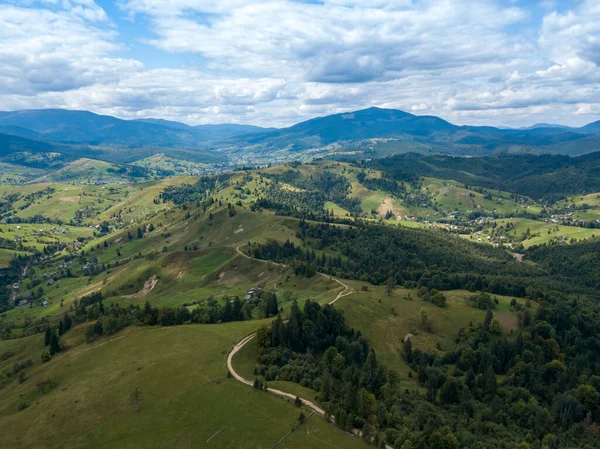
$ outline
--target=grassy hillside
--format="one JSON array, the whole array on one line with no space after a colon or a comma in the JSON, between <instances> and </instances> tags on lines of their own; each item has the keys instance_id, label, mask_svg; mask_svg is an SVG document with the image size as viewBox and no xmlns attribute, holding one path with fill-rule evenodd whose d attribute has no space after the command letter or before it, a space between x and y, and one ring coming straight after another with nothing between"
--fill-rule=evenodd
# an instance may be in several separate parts
<instances>
[{"instance_id":1,"label":"grassy hillside","mask_svg":"<svg viewBox=\"0 0 600 449\"><path fill-rule=\"evenodd\" d=\"M20 185L40 177L45 174L44 170L40 169L25 167L17 165L0 162L0 185Z\"/></svg>"},{"instance_id":2,"label":"grassy hillside","mask_svg":"<svg viewBox=\"0 0 600 449\"><path fill-rule=\"evenodd\" d=\"M497 243L501 244L512 241L520 242L526 248L537 245L552 244L572 243L593 238L595 236L600 236L600 232L596 229L565 225L556 220L550 219L546 221L533 220L521 218L508 218L510 219L495 220L483 227L481 231L468 235L463 235L463 237L468 238L474 241L479 241Z\"/></svg>"},{"instance_id":3,"label":"grassy hillside","mask_svg":"<svg viewBox=\"0 0 600 449\"><path fill-rule=\"evenodd\" d=\"M176 175L198 175L210 170L210 165L205 163L196 162L173 158L161 153L159 153L137 161L133 163L133 165L144 168L163 176L167 175L171 176Z\"/></svg>"},{"instance_id":4,"label":"grassy hillside","mask_svg":"<svg viewBox=\"0 0 600 449\"><path fill-rule=\"evenodd\" d=\"M62 168L40 178L37 182L55 182L66 183L75 182L79 183L102 184L128 181L136 177L128 167L115 165L104 161L82 158L67 164ZM142 173L139 173L138 177L142 177Z\"/></svg>"},{"instance_id":5,"label":"grassy hillside","mask_svg":"<svg viewBox=\"0 0 600 449\"><path fill-rule=\"evenodd\" d=\"M112 447L271 447L294 425L299 411L287 402L224 377L226 353L238 339L257 330L279 312L291 318L308 299L324 306L344 291L348 294L335 303L349 329L343 335L365 348L373 348L381 365L395 373L399 393L385 407L402 407L377 419L381 430L393 422L397 433L406 425L415 441L422 429L408 417L431 413L458 424L460 405L438 406L438 386L426 383L432 372L456 378L473 396L474 418L460 441L471 441L473 426L492 421L486 396L467 384L467 369L454 369L467 345L485 361L490 347L501 346L517 360L525 348L540 355L534 360L538 386L555 398L554 384L541 374L554 358L569 360L573 352L563 334L554 337L547 325L566 332L554 323L594 323L593 303L579 308L596 287L596 230L577 226L566 218L568 208L588 213L600 207L590 195L550 206L520 195L443 178L390 179L384 170L320 160L312 164L294 164L201 177L188 176L126 184L95 184L52 182L0 187L0 302L3 307L0 317L0 372L0 433L7 436L7 447ZM313 416L284 442L283 447L362 447L362 443ZM293 381L270 378L269 385L326 405L313 371ZM59 339L63 348L46 363L41 363L45 327L57 329L68 313L78 324ZM506 403L515 387L524 387L508 357L494 363L494 377ZM492 332L482 327L487 312L468 303L478 290L488 291L497 301L492 311L499 324ZM247 378L253 379L259 347L250 344L235 356L234 363ZM276 310L267 313L267 299L243 300L250 288L276 295ZM565 375L584 383L585 361L565 368ZM421 361L407 360L403 349L407 334ZM491 439L515 443L498 422ZM15 363L32 359L20 383ZM536 407L555 408L554 398L543 404L533 389ZM104 170L105 165L83 161L82 170ZM490 378L489 371L474 363L477 379ZM517 350L518 332L536 334L530 338ZM102 336L89 334L97 322L109 330ZM322 354L304 360L319 370ZM436 290L441 290L446 303L434 305ZM87 302L95 291L102 294L101 302ZM6 267L14 254L29 256ZM245 308L232 318L227 312L238 305ZM591 326L577 330L587 339ZM353 373L348 382L363 378Z\"/></svg>"},{"instance_id":6,"label":"grassy hillside","mask_svg":"<svg viewBox=\"0 0 600 449\"><path fill-rule=\"evenodd\" d=\"M456 335L459 329L470 324L477 325L483 322L486 311L469 306L466 299L474 293L462 290L444 292L447 299L446 307L438 307L420 298L417 291L401 288L395 290L392 295L387 295L384 287L367 286L368 290L363 290L364 283L350 282L354 290L353 294L341 299L335 306L342 309L350 326L359 329L377 351L380 358L386 366L394 368L399 374L406 388L417 388L416 379L407 376L410 369L403 357L403 341L409 335L414 347L427 352L441 353L454 347ZM498 296L499 303L493 312L501 321L505 335L509 335L518 328L517 312L509 307L512 297ZM421 308L426 308L429 318L427 327L423 328L419 314ZM516 301L525 304L521 298ZM533 302L531 307L537 306Z\"/></svg>"},{"instance_id":7,"label":"grassy hillside","mask_svg":"<svg viewBox=\"0 0 600 449\"><path fill-rule=\"evenodd\" d=\"M0 353L13 352L13 356L0 364L2 370L18 361L32 359L33 365L25 369L27 378L21 385L17 380L4 385L0 393L0 429L5 446L15 448L36 447L57 448L65 446L87 448L92 447L155 448L170 447L189 448L207 445L218 448L269 448L287 433L295 423L299 410L290 403L225 378L225 356L232 343L254 329L258 323L251 322L226 325L185 326L166 329L129 329L112 338L89 345L82 342L82 328L75 328L64 338L70 349L46 364L40 365L39 356L43 348L42 337L38 336L0 343ZM287 448L319 448L324 444L338 447L359 448L366 447L360 440L347 435L317 417L312 417L284 442Z\"/></svg>"}]
</instances>

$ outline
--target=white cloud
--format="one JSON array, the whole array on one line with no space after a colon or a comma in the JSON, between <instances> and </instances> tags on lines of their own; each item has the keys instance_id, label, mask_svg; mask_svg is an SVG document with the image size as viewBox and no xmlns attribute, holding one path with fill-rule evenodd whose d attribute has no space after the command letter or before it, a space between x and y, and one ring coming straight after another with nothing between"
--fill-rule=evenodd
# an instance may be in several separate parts
<instances>
[{"instance_id":1,"label":"white cloud","mask_svg":"<svg viewBox=\"0 0 600 449\"><path fill-rule=\"evenodd\" d=\"M475 0L453 0L427 1L415 7L409 2L396 3L380 1L363 2L349 1L326 1L322 4L308 4L283 0L257 1L210 2L187 0L132 0L124 5L126 9L149 17L157 37L149 42L166 51L199 53L210 59L214 67L230 67L263 75L293 76L310 81L333 82L349 82L394 77L408 68L428 70L492 61L502 61L511 57L521 44L503 32L504 28L525 19L525 13L517 8L500 8L492 3Z\"/></svg>"},{"instance_id":2,"label":"white cloud","mask_svg":"<svg viewBox=\"0 0 600 449\"><path fill-rule=\"evenodd\" d=\"M115 40L117 33L109 28L100 28L90 25L90 20L81 16L83 6L69 3L68 8L54 11L44 9L22 8L5 5L0 5L0 93L11 93L33 95L37 92L56 91L66 91L86 85L113 81L133 70L140 70L142 63L108 56L121 48ZM83 10L96 11L87 5ZM100 15L95 11L94 17Z\"/></svg>"},{"instance_id":3,"label":"white cloud","mask_svg":"<svg viewBox=\"0 0 600 449\"><path fill-rule=\"evenodd\" d=\"M509 6L499 0L325 0L319 3L287 0L118 0L122 13L135 22L141 40L156 48L156 60L139 59L123 42L119 27L93 0L34 0L13 5L0 5L0 105L5 109L56 107L83 109L125 117L161 117L193 123L246 122L279 127L312 117L371 106L394 107L421 114L435 114L457 123L522 125L544 120L578 124L595 119L600 109L600 2L587 0L565 12L554 12L551 2L544 4L548 12L539 29L532 28L531 13L518 1ZM159 68L162 54L180 55L183 60L201 57L198 65Z\"/></svg>"}]
</instances>

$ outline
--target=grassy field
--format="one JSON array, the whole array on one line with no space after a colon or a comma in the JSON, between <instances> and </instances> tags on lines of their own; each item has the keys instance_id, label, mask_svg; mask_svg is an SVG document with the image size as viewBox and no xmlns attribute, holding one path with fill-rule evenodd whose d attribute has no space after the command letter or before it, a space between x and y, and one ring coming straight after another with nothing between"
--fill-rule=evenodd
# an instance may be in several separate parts
<instances>
[{"instance_id":1,"label":"grassy field","mask_svg":"<svg viewBox=\"0 0 600 449\"><path fill-rule=\"evenodd\" d=\"M26 368L27 380L21 384L13 380L0 391L0 432L3 436L3 446L14 448L44 447L99 448L109 447L132 448L190 448L203 447L226 448L270 448L289 431L296 421L299 410L289 402L225 378L225 357L232 344L258 326L257 321L224 325L202 325L167 328L131 328L106 340L89 345L82 342L83 327L73 329L64 339L70 346L69 350L56 356L46 364L40 364L39 355L43 348L42 337L38 336L0 343L0 353L10 351L16 354L0 364L0 368L5 369L17 361L32 358L33 366ZM340 431L320 418L313 416L286 440L283 448L318 448L323 447L366 448L363 442ZM43 394L37 384L43 381L51 381L54 386ZM30 405L22 411L17 411L21 403Z\"/></svg>"},{"instance_id":2,"label":"grassy field","mask_svg":"<svg viewBox=\"0 0 600 449\"><path fill-rule=\"evenodd\" d=\"M38 319L44 317L51 317L56 319L68 310L69 305L76 299L87 294L99 289L99 284L93 284L89 278L81 277L76 278L64 278L57 282L52 286L43 285L44 293L43 297L48 303L48 307L36 307L30 308L27 306L15 308L5 312L4 316L10 319L20 321L28 319ZM24 290L35 290L39 287L29 289L26 281L21 288ZM63 300L63 307L59 306Z\"/></svg>"},{"instance_id":3,"label":"grassy field","mask_svg":"<svg viewBox=\"0 0 600 449\"><path fill-rule=\"evenodd\" d=\"M220 325L193 325L169 328L132 328L90 345L83 343L85 324L73 329L62 340L70 349L41 365L42 336L0 342L0 354L14 351L15 355L0 363L0 371L11 368L15 362L31 358L33 365L26 369L28 380L21 384L5 375L0 382L0 429L5 447L177 447L270 448L293 426L299 410L283 400L224 378L226 353L235 341L257 329L261 320ZM308 298L324 304L334 299L343 287L328 276L297 277L290 268L247 258L238 253L250 243L272 239L302 243L296 236L298 220L248 210L267 182L254 174L249 182L245 172L235 175L230 186L213 195L224 205L215 204L205 212L193 206L184 209L155 200L166 186L194 183L197 178L185 176L136 184L86 185L53 182L16 187L0 186L0 200L18 192L21 196L11 212L24 219L40 214L66 222L83 213L82 226L35 224L0 224L0 237L10 240L21 237L24 245L40 250L51 243L71 243L94 236L95 228L88 227L107 220L116 231L85 242L81 248L72 248L74 277L62 278L52 286L42 283L48 307L19 307L3 314L4 318L18 322L43 318L57 321L76 299L95 291L103 292L107 304L136 305L203 307L208 298L243 297L249 289L257 286L277 293L284 314L296 298L301 304ZM448 305L442 309L418 298L415 290L397 289L392 296L385 295L384 289L356 281L345 281L354 291L334 305L343 310L349 326L359 329L375 349L382 363L400 374L402 388L421 390L402 356L403 338L409 333L414 347L435 352L452 349L458 328L482 322L485 312L468 306L465 299L473 293L462 291L445 292ZM494 190L492 201L452 181L429 178L425 187L444 210L493 210L506 214L520 206ZM306 175L324 168L346 176L352 187L351 196L359 199L366 215L386 204L395 212L435 221L433 209L405 208L401 200L384 192L369 190L357 182L357 170L346 165L324 161L297 168ZM319 418L313 417L281 445L288 448L365 447L360 441L342 433ZM555 239L587 238L596 231L522 219L505 219L497 224L513 223L517 234L529 228L532 235L525 243L526 247ZM247 378L253 378L257 346L249 344L233 358L237 370ZM494 313L501 321L506 336L517 327L517 315L509 308L510 297L498 297L500 302ZM109 267L99 275L82 275L79 261L82 249L87 257ZM313 400L317 393L293 383L276 381L268 385ZM59 258L36 268L33 277L56 270ZM421 326L418 315L422 306L429 312L430 330ZM47 379L56 384L50 391L42 392L36 384ZM7 264L14 252L0 249L0 266ZM388 222L420 228L431 224L396 220ZM334 203L324 204L338 216L348 213ZM35 289L30 279L21 282L22 292ZM157 282L151 290L143 290L146 282L156 275ZM279 173L289 167L268 167L264 172ZM142 397L132 402L131 394L139 388ZM227 202L235 203L235 214L228 214ZM155 230L143 232L150 222ZM29 406L18 412L21 402ZM50 228L68 229L65 233ZM49 187L55 190L41 195Z\"/></svg>"},{"instance_id":4,"label":"grassy field","mask_svg":"<svg viewBox=\"0 0 600 449\"><path fill-rule=\"evenodd\" d=\"M519 213L524 210L530 213L540 213L541 207L532 203L525 205L516 202L510 199L510 193L491 189L485 189L492 197L487 199L484 194L471 189L467 189L464 184L451 180L447 180L435 178L424 178L423 183L423 188L432 195L432 197L437 204L449 212L456 211L464 212L469 211L481 211L491 215L493 213L503 216Z\"/></svg>"},{"instance_id":5,"label":"grassy field","mask_svg":"<svg viewBox=\"0 0 600 449\"><path fill-rule=\"evenodd\" d=\"M587 205L593 207L600 207L600 193L595 193L587 195L575 197L569 201L578 206Z\"/></svg>"},{"instance_id":6,"label":"grassy field","mask_svg":"<svg viewBox=\"0 0 600 449\"><path fill-rule=\"evenodd\" d=\"M0 162L0 185L16 185L28 182L45 174L45 170L27 167L26 167Z\"/></svg>"},{"instance_id":7,"label":"grassy field","mask_svg":"<svg viewBox=\"0 0 600 449\"><path fill-rule=\"evenodd\" d=\"M544 221L540 221L521 218L510 218L512 219L496 220L497 226L504 226L508 223L514 224L514 229L513 233L518 236L525 234L529 228L531 236L522 242L525 248L535 245L545 244L553 241L570 243L572 238L577 241L588 239L595 235L600 235L600 232L596 229L589 229L572 226L566 226ZM487 235L484 231L479 237L487 241Z\"/></svg>"},{"instance_id":8,"label":"grassy field","mask_svg":"<svg viewBox=\"0 0 600 449\"><path fill-rule=\"evenodd\" d=\"M25 219L40 215L67 223L79 217L83 223L96 225L104 221L117 224L121 226L130 225L155 214L169 206L161 203L155 204L153 201L166 186L195 182L196 178L183 176L157 181L150 181L134 184L114 184L100 185L70 184L63 182L47 182L15 187L7 186L0 186L0 201L10 195L19 194L19 198L13 205L13 215ZM43 193L48 189L53 189L52 193Z\"/></svg>"},{"instance_id":9,"label":"grassy field","mask_svg":"<svg viewBox=\"0 0 600 449\"><path fill-rule=\"evenodd\" d=\"M85 158L81 158L66 165L62 168L40 177L38 181L51 182L59 182L66 183L75 182L79 184L90 183L97 183L98 181L109 182L127 181L127 177L115 172L120 166L103 161Z\"/></svg>"},{"instance_id":10,"label":"grassy field","mask_svg":"<svg viewBox=\"0 0 600 449\"><path fill-rule=\"evenodd\" d=\"M0 224L0 238L7 239L12 241L21 242L24 247L30 247L40 250L47 246L61 243L68 244L76 242L78 237L87 238L93 237L94 229L84 227L64 226L45 224ZM61 230L65 230L64 234Z\"/></svg>"},{"instance_id":11,"label":"grassy field","mask_svg":"<svg viewBox=\"0 0 600 449\"><path fill-rule=\"evenodd\" d=\"M324 206L325 210L333 210L334 215L342 217L349 216L349 212L345 209L332 202L328 201L326 201Z\"/></svg>"},{"instance_id":12,"label":"grassy field","mask_svg":"<svg viewBox=\"0 0 600 449\"><path fill-rule=\"evenodd\" d=\"M0 268L8 266L11 259L15 256L20 254L23 255L28 254L28 253L21 251L14 251L2 248L0 248Z\"/></svg>"},{"instance_id":13,"label":"grassy field","mask_svg":"<svg viewBox=\"0 0 600 449\"><path fill-rule=\"evenodd\" d=\"M134 162L133 165L146 168L150 170L156 170L172 172L177 175L199 175L211 166L207 164L175 159L167 156L161 153L158 153L144 159Z\"/></svg>"},{"instance_id":14,"label":"grassy field","mask_svg":"<svg viewBox=\"0 0 600 449\"><path fill-rule=\"evenodd\" d=\"M379 207L389 195L381 191L374 191L367 188L360 184L354 175L349 175L348 178L351 185L352 193L351 191L350 197L359 199L361 202L361 207L364 213L370 216L372 210L377 210Z\"/></svg>"},{"instance_id":15,"label":"grassy field","mask_svg":"<svg viewBox=\"0 0 600 449\"><path fill-rule=\"evenodd\" d=\"M368 291L361 290L365 283L353 281L344 281L354 288L354 293L337 301L335 307L343 309L348 325L360 330L377 352L379 358L389 367L398 371L406 388L417 388L417 384L407 375L410 367L404 362L402 350L404 338L410 333L413 347L428 351L440 352L438 348L449 351L454 345L454 339L459 329L468 325L481 323L485 316L485 311L474 308L466 304L465 299L474 293L463 291L444 292L447 299L447 306L443 308L438 307L417 297L416 290L397 289L392 296L386 296L384 287L367 286ZM507 335L516 326L516 314L510 311L509 304L512 298L497 296L500 305L494 310L505 327L504 331ZM419 318L419 312L422 306L427 310L432 331L423 330ZM523 303L519 298L518 302Z\"/></svg>"},{"instance_id":16,"label":"grassy field","mask_svg":"<svg viewBox=\"0 0 600 449\"><path fill-rule=\"evenodd\" d=\"M38 214L55 220L61 220L66 223L80 214L83 220L88 220L92 223L98 223L95 219L98 214L125 197L125 187L121 185L108 185L104 186L88 185L74 185L62 183L39 183L20 187L0 187L0 197L5 197L12 194L19 194L21 198L13 204L14 215L23 218L30 218ZM44 193L47 189L53 189L52 193ZM33 195L31 199L27 199L27 195Z\"/></svg>"},{"instance_id":17,"label":"grassy field","mask_svg":"<svg viewBox=\"0 0 600 449\"><path fill-rule=\"evenodd\" d=\"M290 307L291 303L282 300L284 292L290 290L299 301L309 298L325 303L333 299L341 287L336 282L320 276L312 279L296 276L288 269L271 264L244 258L228 247L215 247L210 249L192 252L172 253L161 263L149 264L141 260L129 264L128 270L101 287L107 296L118 297L114 300L119 303L143 305L146 301L159 306L173 306L205 300L210 297L218 299L227 296L243 297L250 288L260 287L278 294L281 306L284 310ZM136 298L123 298L124 294L130 294L138 292L146 281L155 273L159 277L156 286L149 294Z\"/></svg>"},{"instance_id":18,"label":"grassy field","mask_svg":"<svg viewBox=\"0 0 600 449\"><path fill-rule=\"evenodd\" d=\"M572 218L575 220L580 220L588 222L594 222L600 219L600 209L587 209L589 210L575 211Z\"/></svg>"},{"instance_id":19,"label":"grassy field","mask_svg":"<svg viewBox=\"0 0 600 449\"><path fill-rule=\"evenodd\" d=\"M133 184L122 186L123 192L121 199L113 204L108 208L100 213L98 220L114 221L118 217L122 223L126 225L134 223L165 208L168 205L162 204L156 204L152 201L163 191L166 186L188 184L193 184L198 178L184 176L165 179L160 181L148 181L143 183Z\"/></svg>"},{"instance_id":20,"label":"grassy field","mask_svg":"<svg viewBox=\"0 0 600 449\"><path fill-rule=\"evenodd\" d=\"M187 303L202 302L211 297L218 299L228 296L244 297L249 289L259 287L276 292L280 300L280 305L286 311L291 305L291 300L283 301L284 292L294 292L290 297L302 302L308 298L324 303L333 299L342 288L338 283L322 275L308 279L296 275L288 268L245 258L236 251L236 247L246 245L249 240L258 241L271 237L296 241L295 226L298 220L253 213L241 209L234 217L229 217L224 210L215 213L213 223L208 218L208 214L197 219L185 219L182 211L172 211L167 218L170 225L161 230L157 230L143 238L129 241L126 236L127 232L107 236L87 244L83 249L104 264L129 259L135 259L95 276L66 278L49 287L44 284L44 297L49 303L48 308L34 307L20 307L6 312L5 316L19 320L55 316L61 313L60 302L67 308L77 298L96 291L102 291L107 300L126 306L132 304L142 306L148 300L153 306L174 307ZM158 281L153 289L142 295L137 295L152 276L157 276ZM156 225L165 216L155 217ZM103 245L104 240L111 243L107 249ZM167 253L162 253L163 245L168 247ZM22 287L25 291L30 290L25 283ZM91 234L92 229L80 228ZM195 250L191 250L191 244L197 245ZM7 253L6 264L11 259Z\"/></svg>"}]
</instances>

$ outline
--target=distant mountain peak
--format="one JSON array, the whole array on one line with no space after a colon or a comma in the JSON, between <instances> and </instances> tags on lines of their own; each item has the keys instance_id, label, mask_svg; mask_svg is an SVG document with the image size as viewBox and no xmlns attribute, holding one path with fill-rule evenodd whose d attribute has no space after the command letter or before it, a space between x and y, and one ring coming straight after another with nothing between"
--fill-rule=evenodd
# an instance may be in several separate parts
<instances>
[{"instance_id":1,"label":"distant mountain peak","mask_svg":"<svg viewBox=\"0 0 600 449\"><path fill-rule=\"evenodd\" d=\"M564 125L559 124L543 123L538 123L528 127L517 128L520 130L530 130L547 128L560 129L572 129L571 127Z\"/></svg>"},{"instance_id":2,"label":"distant mountain peak","mask_svg":"<svg viewBox=\"0 0 600 449\"><path fill-rule=\"evenodd\" d=\"M579 128L579 131L591 134L600 133L600 120L596 121L588 124L583 127Z\"/></svg>"}]
</instances>

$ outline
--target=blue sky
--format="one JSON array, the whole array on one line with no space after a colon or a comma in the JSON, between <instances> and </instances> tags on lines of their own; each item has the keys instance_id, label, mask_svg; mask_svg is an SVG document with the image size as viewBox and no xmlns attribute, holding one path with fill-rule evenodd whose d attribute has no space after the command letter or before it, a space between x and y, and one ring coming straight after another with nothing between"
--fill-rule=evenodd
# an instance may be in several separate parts
<instances>
[{"instance_id":1,"label":"blue sky","mask_svg":"<svg viewBox=\"0 0 600 449\"><path fill-rule=\"evenodd\" d=\"M402 109L412 113L437 115L458 124L525 126L540 122L580 125L600 119L600 1L594 0L327 0L317 1L261 0L0 0L0 110L56 107L87 110L127 118L159 117L193 124L233 122L283 127L311 117L375 106Z\"/></svg>"}]
</instances>

